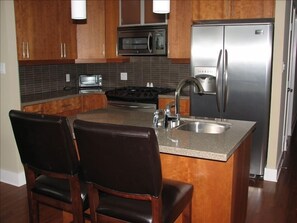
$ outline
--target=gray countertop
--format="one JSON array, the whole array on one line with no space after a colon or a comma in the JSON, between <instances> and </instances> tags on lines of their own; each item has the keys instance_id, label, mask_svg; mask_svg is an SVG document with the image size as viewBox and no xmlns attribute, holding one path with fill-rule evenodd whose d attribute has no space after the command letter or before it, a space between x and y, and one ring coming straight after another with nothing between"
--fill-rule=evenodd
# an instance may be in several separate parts
<instances>
[{"instance_id":1,"label":"gray countertop","mask_svg":"<svg viewBox=\"0 0 297 223\"><path fill-rule=\"evenodd\" d=\"M211 134L197 133L174 129L155 128L155 130L158 140L160 152L164 153L184 156L197 158L208 159L218 161L227 161L234 152L245 139L255 128L255 122L231 120L223 120L232 124L231 128L220 134ZM71 124L71 126L74 119L79 119L87 121L136 126L153 127L152 122L153 116L153 112L143 112L109 107L106 109L101 109L79 114L73 117L68 117ZM215 120L208 120L216 122Z\"/></svg>"}]
</instances>

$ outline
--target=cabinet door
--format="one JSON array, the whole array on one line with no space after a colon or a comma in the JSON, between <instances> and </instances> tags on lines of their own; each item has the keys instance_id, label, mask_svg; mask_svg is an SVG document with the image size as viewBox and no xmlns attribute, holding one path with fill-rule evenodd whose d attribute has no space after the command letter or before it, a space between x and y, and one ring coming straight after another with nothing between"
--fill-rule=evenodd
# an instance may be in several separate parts
<instances>
[{"instance_id":1,"label":"cabinet door","mask_svg":"<svg viewBox=\"0 0 297 223\"><path fill-rule=\"evenodd\" d=\"M189 99L187 98L183 98L181 99L180 100L180 114L184 116L189 116L190 110L190 106ZM167 104L174 101L174 99L170 98L159 98L158 103L158 108L161 109L165 109ZM175 110L174 106L171 110L172 114L176 113L175 112Z\"/></svg>"},{"instance_id":2,"label":"cabinet door","mask_svg":"<svg viewBox=\"0 0 297 223\"><path fill-rule=\"evenodd\" d=\"M16 30L17 34L18 56L18 60L57 60L67 58L76 58L76 31L75 27L72 23L70 15L70 0L53 0L49 1L41 0L38 1L34 0L16 0L15 3Z\"/></svg>"},{"instance_id":3,"label":"cabinet door","mask_svg":"<svg viewBox=\"0 0 297 223\"><path fill-rule=\"evenodd\" d=\"M77 24L77 43L78 59L92 59L105 58L105 5L104 0L97 0L95 1L87 1L87 23Z\"/></svg>"},{"instance_id":4,"label":"cabinet door","mask_svg":"<svg viewBox=\"0 0 297 223\"><path fill-rule=\"evenodd\" d=\"M57 5L55 1L44 1L22 0L16 0L15 3L16 31L17 32L18 58L20 60L39 60L55 58L55 53L58 49L57 43L59 42L59 38L57 24L57 17L56 15Z\"/></svg>"},{"instance_id":5,"label":"cabinet door","mask_svg":"<svg viewBox=\"0 0 297 223\"><path fill-rule=\"evenodd\" d=\"M74 115L80 112L81 112L81 97L79 96L75 97L73 97L65 99L61 99L44 103L43 110L44 114L52 114L61 115L65 116Z\"/></svg>"},{"instance_id":6,"label":"cabinet door","mask_svg":"<svg viewBox=\"0 0 297 223\"><path fill-rule=\"evenodd\" d=\"M178 0L171 0L170 7L171 7L171 11L169 15L168 22L168 58L189 59L190 57L191 34L192 16L191 12L192 6L191 1L185 2Z\"/></svg>"},{"instance_id":7,"label":"cabinet door","mask_svg":"<svg viewBox=\"0 0 297 223\"><path fill-rule=\"evenodd\" d=\"M212 1L204 0L193 0L192 3L193 7L192 10L193 16L193 20L204 20L221 19L225 19L229 18L230 10L230 1L228 0L210 0Z\"/></svg>"},{"instance_id":8,"label":"cabinet door","mask_svg":"<svg viewBox=\"0 0 297 223\"><path fill-rule=\"evenodd\" d=\"M200 0L193 0L193 20L205 20L228 19L239 19L266 18L270 18L274 17L275 0L214 0L210 1Z\"/></svg>"},{"instance_id":9,"label":"cabinet door","mask_svg":"<svg viewBox=\"0 0 297 223\"><path fill-rule=\"evenodd\" d=\"M34 3L32 1L16 0L14 2L16 29L17 36L16 34L17 43L18 59L19 60L29 60L32 56L30 53L30 49L31 45L33 42L33 34L32 36L33 23L34 21L32 17L32 11L33 7L30 5Z\"/></svg>"},{"instance_id":10,"label":"cabinet door","mask_svg":"<svg viewBox=\"0 0 297 223\"><path fill-rule=\"evenodd\" d=\"M144 0L144 23L147 24L162 23L166 23L166 16L165 14L161 14L153 13L153 1L151 0ZM171 0L171 4L172 4L172 0ZM172 8L171 9L172 11Z\"/></svg>"},{"instance_id":11,"label":"cabinet door","mask_svg":"<svg viewBox=\"0 0 297 223\"><path fill-rule=\"evenodd\" d=\"M82 106L82 111L85 112L92 110L104 108L108 107L107 106L107 100L105 95L103 94L92 94L88 95L83 95Z\"/></svg>"},{"instance_id":12,"label":"cabinet door","mask_svg":"<svg viewBox=\"0 0 297 223\"><path fill-rule=\"evenodd\" d=\"M122 26L129 25L139 25L158 24L165 24L166 22L166 14L159 14L153 13L153 1L151 0L119 0L120 2L120 15L121 21L120 25Z\"/></svg>"},{"instance_id":13,"label":"cabinet door","mask_svg":"<svg viewBox=\"0 0 297 223\"><path fill-rule=\"evenodd\" d=\"M76 24L74 24L71 18L71 4L70 0L58 0L58 20L60 39L60 55L62 59L76 59L77 57L77 49L76 30Z\"/></svg>"},{"instance_id":14,"label":"cabinet door","mask_svg":"<svg viewBox=\"0 0 297 223\"><path fill-rule=\"evenodd\" d=\"M117 28L119 24L119 5L118 1L114 1L106 0L105 3L105 57L108 59L116 58L118 57L117 52Z\"/></svg>"},{"instance_id":15,"label":"cabinet door","mask_svg":"<svg viewBox=\"0 0 297 223\"><path fill-rule=\"evenodd\" d=\"M31 31L33 32L34 40L31 45L30 52L32 51L31 55L32 55L31 59L37 60L60 59L60 41L58 21L58 15L57 17L58 9L58 1L33 1L34 3L30 5L33 7L32 12L32 16L34 20L33 26Z\"/></svg>"},{"instance_id":16,"label":"cabinet door","mask_svg":"<svg viewBox=\"0 0 297 223\"><path fill-rule=\"evenodd\" d=\"M274 12L275 0L232 0L231 5L231 13L230 17L234 19L255 18L273 18L274 16Z\"/></svg>"},{"instance_id":17,"label":"cabinet door","mask_svg":"<svg viewBox=\"0 0 297 223\"><path fill-rule=\"evenodd\" d=\"M139 0L120 0L120 5L121 25L130 25L141 24L141 1Z\"/></svg>"}]
</instances>

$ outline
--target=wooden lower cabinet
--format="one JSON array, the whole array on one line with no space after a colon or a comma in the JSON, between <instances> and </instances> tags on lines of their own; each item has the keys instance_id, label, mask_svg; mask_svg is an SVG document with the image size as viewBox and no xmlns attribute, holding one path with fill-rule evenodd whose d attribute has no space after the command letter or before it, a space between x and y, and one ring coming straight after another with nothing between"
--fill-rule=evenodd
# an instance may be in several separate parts
<instances>
[{"instance_id":1,"label":"wooden lower cabinet","mask_svg":"<svg viewBox=\"0 0 297 223\"><path fill-rule=\"evenodd\" d=\"M42 103L38 103L40 104L28 105L23 107L22 110L23 111L25 112L36 113L40 114L43 113L43 105Z\"/></svg>"},{"instance_id":2,"label":"wooden lower cabinet","mask_svg":"<svg viewBox=\"0 0 297 223\"><path fill-rule=\"evenodd\" d=\"M180 114L183 116L189 116L190 112L190 105L189 98L181 98L180 101ZM158 108L161 109L165 109L167 104L171 103L169 102L174 102L175 99L173 98L159 98L158 101ZM175 110L174 106L171 110L174 115Z\"/></svg>"},{"instance_id":3,"label":"wooden lower cabinet","mask_svg":"<svg viewBox=\"0 0 297 223\"><path fill-rule=\"evenodd\" d=\"M107 99L105 95L97 94L91 94L89 95L83 95L82 98L83 98L82 103L82 112L86 112L92 110L103 108L107 107Z\"/></svg>"},{"instance_id":4,"label":"wooden lower cabinet","mask_svg":"<svg viewBox=\"0 0 297 223\"><path fill-rule=\"evenodd\" d=\"M43 108L43 113L46 114L52 114L65 116L69 116L74 115L80 112L81 112L81 97L79 96L75 97L73 97L65 99L56 100L49 102L44 103Z\"/></svg>"},{"instance_id":5,"label":"wooden lower cabinet","mask_svg":"<svg viewBox=\"0 0 297 223\"><path fill-rule=\"evenodd\" d=\"M223 162L210 160L186 157L168 154L161 154L162 174L164 178L178 180L190 183L194 185L194 191L192 201L192 223L241 223L245 222L247 207L249 179L250 154L252 135L250 135L244 140L227 162ZM176 223L181 223L181 216L180 216Z\"/></svg>"},{"instance_id":6,"label":"wooden lower cabinet","mask_svg":"<svg viewBox=\"0 0 297 223\"><path fill-rule=\"evenodd\" d=\"M107 100L105 95L103 94L87 94L85 95L80 95L62 99L59 99L42 103L35 104L24 106L22 109L22 111L35 113L55 115L68 116L72 116L82 112L86 112L92 110L103 108L107 107Z\"/></svg>"}]
</instances>

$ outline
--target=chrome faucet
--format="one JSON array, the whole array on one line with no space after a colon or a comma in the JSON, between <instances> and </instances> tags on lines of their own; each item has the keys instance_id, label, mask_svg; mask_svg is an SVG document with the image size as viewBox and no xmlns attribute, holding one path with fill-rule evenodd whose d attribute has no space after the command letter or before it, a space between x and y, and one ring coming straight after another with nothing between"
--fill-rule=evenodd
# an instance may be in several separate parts
<instances>
[{"instance_id":1,"label":"chrome faucet","mask_svg":"<svg viewBox=\"0 0 297 223\"><path fill-rule=\"evenodd\" d=\"M179 82L175 92L175 115L177 120L179 121L180 119L180 101L179 103L180 97L180 93L181 89L187 85L188 85L192 83L196 85L199 93L203 93L203 88L201 84L196 78L192 77L188 77L188 78L183 79Z\"/></svg>"},{"instance_id":2,"label":"chrome faucet","mask_svg":"<svg viewBox=\"0 0 297 223\"><path fill-rule=\"evenodd\" d=\"M180 92L182 88L189 84L193 83L197 86L198 90L199 93L203 93L203 88L201 84L196 78L192 77L188 77L180 81L176 89L175 94L175 99L174 103L173 101L166 105L166 108L163 110L156 110L154 113L153 122L153 126L157 128L159 126L160 116L161 115L163 115L163 124L162 126L167 129L169 121L171 123L171 127L174 126L178 126L180 123L180 113L179 109L180 103L179 104L180 96ZM175 113L173 116L171 113L171 108L175 106Z\"/></svg>"},{"instance_id":3,"label":"chrome faucet","mask_svg":"<svg viewBox=\"0 0 297 223\"><path fill-rule=\"evenodd\" d=\"M164 120L163 124L164 128L167 128L168 126L168 121L176 118L171 114L171 108L174 107L175 107L175 102L173 101L167 104L165 109L164 112Z\"/></svg>"}]
</instances>

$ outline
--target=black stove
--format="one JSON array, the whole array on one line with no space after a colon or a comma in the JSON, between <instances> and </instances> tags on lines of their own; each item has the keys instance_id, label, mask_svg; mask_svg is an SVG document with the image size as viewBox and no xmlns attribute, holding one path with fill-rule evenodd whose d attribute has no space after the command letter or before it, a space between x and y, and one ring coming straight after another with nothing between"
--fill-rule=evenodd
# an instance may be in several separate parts
<instances>
[{"instance_id":1,"label":"black stove","mask_svg":"<svg viewBox=\"0 0 297 223\"><path fill-rule=\"evenodd\" d=\"M158 102L158 95L160 94L164 94L168 93L173 92L176 90L171 88L151 87L143 87L127 86L129 87L114 88L116 89L106 91L105 93L109 101L118 101L133 102L144 103L157 104Z\"/></svg>"}]
</instances>

